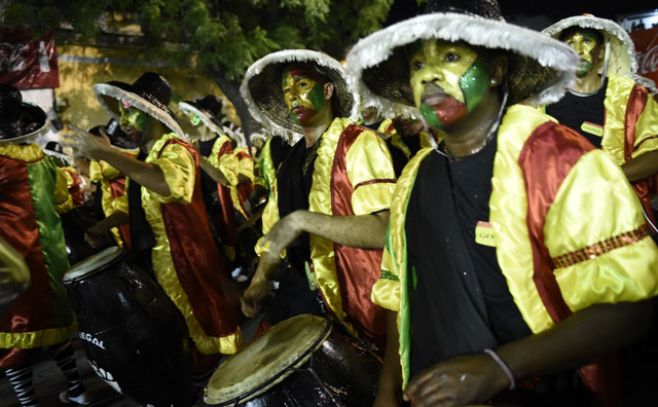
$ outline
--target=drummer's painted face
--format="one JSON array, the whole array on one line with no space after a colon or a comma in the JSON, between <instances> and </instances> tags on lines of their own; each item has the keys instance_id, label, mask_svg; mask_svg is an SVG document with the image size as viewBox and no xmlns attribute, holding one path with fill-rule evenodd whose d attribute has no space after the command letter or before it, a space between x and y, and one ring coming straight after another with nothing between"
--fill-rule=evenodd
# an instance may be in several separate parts
<instances>
[{"instance_id":1,"label":"drummer's painted face","mask_svg":"<svg viewBox=\"0 0 658 407\"><path fill-rule=\"evenodd\" d=\"M119 124L124 133L126 133L131 142L141 143L148 118L147 114L131 106L128 102L122 101L119 105L120 118L119 119Z\"/></svg>"},{"instance_id":2,"label":"drummer's painted face","mask_svg":"<svg viewBox=\"0 0 658 407\"><path fill-rule=\"evenodd\" d=\"M601 35L598 31L590 29L575 29L566 32L559 38L571 47L580 58L577 68L576 73L577 78L582 78L586 76L596 68L598 68L599 63L603 57L604 49Z\"/></svg>"},{"instance_id":3,"label":"drummer's painted face","mask_svg":"<svg viewBox=\"0 0 658 407\"><path fill-rule=\"evenodd\" d=\"M197 127L201 126L202 122L202 121L201 117L197 114L192 114L190 118L190 120L191 124L195 127Z\"/></svg>"},{"instance_id":4,"label":"drummer's painted face","mask_svg":"<svg viewBox=\"0 0 658 407\"><path fill-rule=\"evenodd\" d=\"M314 117L327 105L328 101L325 97L324 85L318 75L303 68L292 67L285 70L282 79L282 89L285 104L292 120L296 123L305 126L312 124Z\"/></svg>"},{"instance_id":5,"label":"drummer's painted face","mask_svg":"<svg viewBox=\"0 0 658 407\"><path fill-rule=\"evenodd\" d=\"M488 58L480 53L474 48L462 42L457 43L437 40L426 40L421 42L409 60L410 76L410 83L413 93L414 102L429 126L438 129L447 128L458 122L477 107L489 89L491 78Z\"/></svg>"}]
</instances>

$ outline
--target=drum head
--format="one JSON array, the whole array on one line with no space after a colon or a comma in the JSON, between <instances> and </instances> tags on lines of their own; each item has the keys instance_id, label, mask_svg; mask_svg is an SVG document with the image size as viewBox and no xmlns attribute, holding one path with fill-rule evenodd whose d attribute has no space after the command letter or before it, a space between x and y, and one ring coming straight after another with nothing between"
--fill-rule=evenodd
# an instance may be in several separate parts
<instances>
[{"instance_id":1,"label":"drum head","mask_svg":"<svg viewBox=\"0 0 658 407\"><path fill-rule=\"evenodd\" d=\"M99 270L104 266L110 263L121 256L125 252L120 247L112 246L77 263L71 267L69 271L65 273L62 281L65 283L74 281L80 278L88 276Z\"/></svg>"},{"instance_id":2,"label":"drum head","mask_svg":"<svg viewBox=\"0 0 658 407\"><path fill-rule=\"evenodd\" d=\"M321 345L331 332L331 326L330 322L321 317L310 315L300 315L279 323L240 352L227 360L216 370L205 389L204 402L210 405L232 405L245 402L265 392L285 379L295 369L306 363L315 350Z\"/></svg>"}]
</instances>

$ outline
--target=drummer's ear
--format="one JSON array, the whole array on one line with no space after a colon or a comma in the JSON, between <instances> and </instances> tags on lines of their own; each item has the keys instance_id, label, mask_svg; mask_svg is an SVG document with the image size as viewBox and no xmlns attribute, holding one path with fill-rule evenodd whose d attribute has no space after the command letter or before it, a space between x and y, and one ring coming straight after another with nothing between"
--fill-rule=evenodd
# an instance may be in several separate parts
<instances>
[{"instance_id":1,"label":"drummer's ear","mask_svg":"<svg viewBox=\"0 0 658 407\"><path fill-rule=\"evenodd\" d=\"M334 93L334 87L333 83L329 82L326 82L323 87L324 92L324 96L325 100L330 100Z\"/></svg>"},{"instance_id":2,"label":"drummer's ear","mask_svg":"<svg viewBox=\"0 0 658 407\"><path fill-rule=\"evenodd\" d=\"M497 53L492 56L491 69L490 75L491 75L490 83L491 87L498 87L504 80L507 74L509 61L507 55L503 53Z\"/></svg>"}]
</instances>

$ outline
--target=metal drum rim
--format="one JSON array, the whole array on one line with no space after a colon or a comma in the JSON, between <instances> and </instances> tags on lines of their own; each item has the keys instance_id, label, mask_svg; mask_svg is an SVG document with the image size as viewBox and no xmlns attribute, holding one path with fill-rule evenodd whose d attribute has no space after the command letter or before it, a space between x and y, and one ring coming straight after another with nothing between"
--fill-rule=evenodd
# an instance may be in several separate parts
<instances>
[{"instance_id":1,"label":"metal drum rim","mask_svg":"<svg viewBox=\"0 0 658 407\"><path fill-rule=\"evenodd\" d=\"M285 321L306 316L311 316L315 318L323 319L324 324L321 332L312 344L291 363L286 367L268 377L262 384L255 386L247 391L242 395L218 402L214 402L208 399L207 390L207 386L204 392L204 403L209 406L216 407L224 407L241 405L263 394L267 391L280 383L284 380L295 370L307 362L315 352L326 340L332 332L332 324L330 320L316 315L306 314L295 316Z\"/></svg>"},{"instance_id":2,"label":"metal drum rim","mask_svg":"<svg viewBox=\"0 0 658 407\"><path fill-rule=\"evenodd\" d=\"M125 254L125 251L121 248L117 246L112 246L85 259L73 265L64 275L62 281L65 284L74 282L81 278L94 274ZM99 261L92 262L96 259Z\"/></svg>"}]
</instances>

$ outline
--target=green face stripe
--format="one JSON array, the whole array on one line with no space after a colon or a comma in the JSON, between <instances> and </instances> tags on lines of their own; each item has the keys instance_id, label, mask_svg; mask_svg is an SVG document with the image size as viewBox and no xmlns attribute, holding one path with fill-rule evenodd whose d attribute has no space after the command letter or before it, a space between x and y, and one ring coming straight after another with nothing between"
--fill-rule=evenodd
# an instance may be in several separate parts
<instances>
[{"instance_id":1,"label":"green face stripe","mask_svg":"<svg viewBox=\"0 0 658 407\"><path fill-rule=\"evenodd\" d=\"M316 110L316 111L320 111L324 106L326 102L324 95L323 88L320 83L317 83L309 93L308 96L309 101L312 103Z\"/></svg>"},{"instance_id":2,"label":"green face stripe","mask_svg":"<svg viewBox=\"0 0 658 407\"><path fill-rule=\"evenodd\" d=\"M426 121L428 125L434 128L438 129L442 128L442 124L435 111L432 107L422 102L419 109L421 114Z\"/></svg>"},{"instance_id":3,"label":"green face stripe","mask_svg":"<svg viewBox=\"0 0 658 407\"><path fill-rule=\"evenodd\" d=\"M300 122L298 117L294 112L290 112L289 115L294 124L301 126L301 122Z\"/></svg>"},{"instance_id":4,"label":"green face stripe","mask_svg":"<svg viewBox=\"0 0 658 407\"><path fill-rule=\"evenodd\" d=\"M584 59L581 59L577 65L576 76L579 78L585 77L593 68L593 64L589 61Z\"/></svg>"},{"instance_id":5,"label":"green face stripe","mask_svg":"<svg viewBox=\"0 0 658 407\"><path fill-rule=\"evenodd\" d=\"M53 299L56 311L60 311L70 309L67 295L61 281L64 274L69 269L69 265L63 231L60 218L56 211L53 201L53 192L55 188L56 173L57 169L52 161L48 159L43 159L27 165L30 191L38 227L39 243L44 257L45 265L50 277L50 284L54 294ZM55 316L60 323L67 324L72 322L72 314L68 311Z\"/></svg>"},{"instance_id":6,"label":"green face stripe","mask_svg":"<svg viewBox=\"0 0 658 407\"><path fill-rule=\"evenodd\" d=\"M479 104L486 93L488 89L491 78L489 63L486 57L478 57L474 64L466 71L460 80L460 87L464 95L466 108L470 112Z\"/></svg>"}]
</instances>

